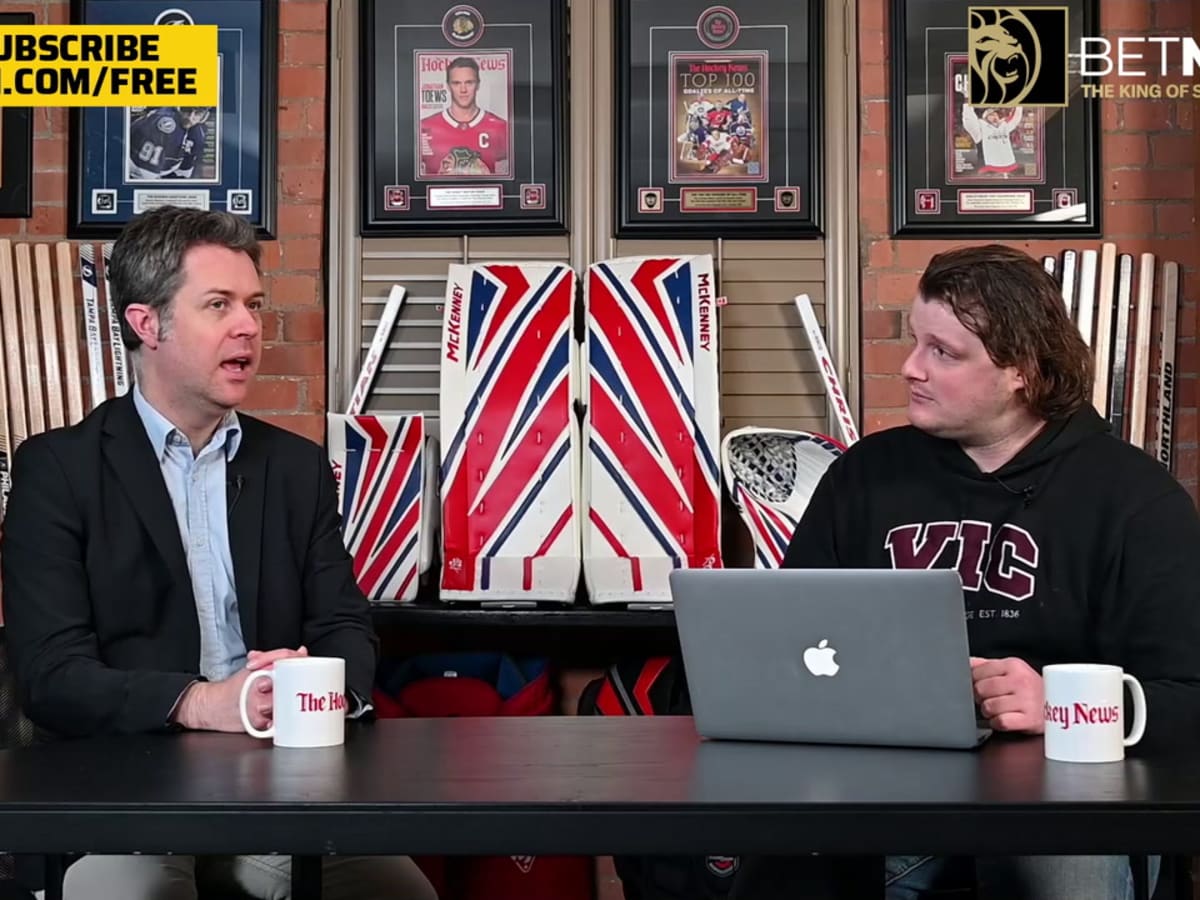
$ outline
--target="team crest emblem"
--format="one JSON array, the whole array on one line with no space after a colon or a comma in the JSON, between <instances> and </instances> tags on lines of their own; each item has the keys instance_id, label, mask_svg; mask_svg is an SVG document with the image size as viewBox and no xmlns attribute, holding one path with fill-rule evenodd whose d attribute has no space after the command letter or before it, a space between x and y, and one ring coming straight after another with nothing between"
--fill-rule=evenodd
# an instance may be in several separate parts
<instances>
[{"instance_id":1,"label":"team crest emblem","mask_svg":"<svg viewBox=\"0 0 1200 900\"><path fill-rule=\"evenodd\" d=\"M156 124L157 128L164 134L171 134L177 129L177 124L175 120L167 115L159 118Z\"/></svg>"},{"instance_id":2,"label":"team crest emblem","mask_svg":"<svg viewBox=\"0 0 1200 900\"><path fill-rule=\"evenodd\" d=\"M523 874L529 874L537 857L528 855L515 855L510 857Z\"/></svg>"},{"instance_id":3,"label":"team crest emblem","mask_svg":"<svg viewBox=\"0 0 1200 900\"><path fill-rule=\"evenodd\" d=\"M736 39L740 30L739 20L736 15L731 9L721 6L707 8L702 14L697 22L697 32L700 39L706 46L715 49L722 49L732 44Z\"/></svg>"},{"instance_id":4,"label":"team crest emblem","mask_svg":"<svg viewBox=\"0 0 1200 900\"><path fill-rule=\"evenodd\" d=\"M466 5L457 5L450 8L444 16L442 26L444 35L448 42L459 47L467 47L476 43L482 36L484 29L484 24L482 16L474 7Z\"/></svg>"},{"instance_id":5,"label":"team crest emblem","mask_svg":"<svg viewBox=\"0 0 1200 900\"><path fill-rule=\"evenodd\" d=\"M735 874L740 865L740 861L739 857L733 856L708 856L705 860L707 868L713 875L724 878L730 877Z\"/></svg>"},{"instance_id":6,"label":"team crest emblem","mask_svg":"<svg viewBox=\"0 0 1200 900\"><path fill-rule=\"evenodd\" d=\"M161 12L154 21L154 25L158 26L169 25L194 25L195 23L192 17L187 11L180 9L168 9Z\"/></svg>"}]
</instances>

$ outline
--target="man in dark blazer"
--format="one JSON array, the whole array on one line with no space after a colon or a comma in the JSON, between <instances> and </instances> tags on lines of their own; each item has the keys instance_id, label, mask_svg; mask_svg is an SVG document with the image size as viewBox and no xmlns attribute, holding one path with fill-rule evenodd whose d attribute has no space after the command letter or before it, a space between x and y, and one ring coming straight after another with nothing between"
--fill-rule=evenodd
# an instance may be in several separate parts
<instances>
[{"instance_id":1,"label":"man in dark blazer","mask_svg":"<svg viewBox=\"0 0 1200 900\"><path fill-rule=\"evenodd\" d=\"M192 729L242 731L238 694L250 672L291 656L333 656L345 659L349 716L367 714L378 651L367 600L357 586L340 530L334 478L324 452L316 443L234 411L245 399L262 355L260 250L251 225L232 214L164 207L131 221L114 247L108 275L137 382L129 394L104 403L77 425L28 438L16 454L2 541L3 599L8 642L24 710L37 726L64 737ZM105 899L194 897L197 882L237 888L259 897L274 896L290 877L287 857L197 858L86 856L68 870L65 896ZM326 859L326 897L431 898L434 891L409 858ZM263 679L247 710L256 728L270 724L270 679Z\"/></svg>"}]
</instances>

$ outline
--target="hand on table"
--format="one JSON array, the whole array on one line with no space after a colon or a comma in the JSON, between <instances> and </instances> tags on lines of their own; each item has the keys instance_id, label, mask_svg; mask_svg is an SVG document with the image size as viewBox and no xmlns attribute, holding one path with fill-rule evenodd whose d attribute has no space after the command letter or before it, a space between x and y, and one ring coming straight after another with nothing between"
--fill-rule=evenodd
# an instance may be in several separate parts
<instances>
[{"instance_id":1,"label":"hand on table","mask_svg":"<svg viewBox=\"0 0 1200 900\"><path fill-rule=\"evenodd\" d=\"M245 732L238 706L243 683L253 672L268 669L278 660L308 656L307 649L302 647L296 650L282 648L269 651L249 651L246 667L226 679L216 682L198 682L190 686L180 701L173 720L189 729L235 732ZM272 722L273 708L272 680L264 678L259 680L247 699L247 715L254 727L260 729L268 727Z\"/></svg>"},{"instance_id":2,"label":"hand on table","mask_svg":"<svg viewBox=\"0 0 1200 900\"><path fill-rule=\"evenodd\" d=\"M1040 734L1044 732L1044 687L1041 675L1020 658L986 659L972 656L970 660L975 700L992 730Z\"/></svg>"}]
</instances>

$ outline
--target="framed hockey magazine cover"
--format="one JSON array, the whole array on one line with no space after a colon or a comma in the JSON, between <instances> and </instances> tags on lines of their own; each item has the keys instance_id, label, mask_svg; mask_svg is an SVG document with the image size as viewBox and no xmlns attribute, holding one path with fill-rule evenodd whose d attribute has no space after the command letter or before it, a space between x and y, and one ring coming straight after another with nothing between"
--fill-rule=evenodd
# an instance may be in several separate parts
<instances>
[{"instance_id":1,"label":"framed hockey magazine cover","mask_svg":"<svg viewBox=\"0 0 1200 900\"><path fill-rule=\"evenodd\" d=\"M361 233L365 236L464 234L544 235L566 233L566 103L567 99L566 0L475 0L470 4L417 0L363 0L360 19L362 132Z\"/></svg>"},{"instance_id":2,"label":"framed hockey magazine cover","mask_svg":"<svg viewBox=\"0 0 1200 900\"><path fill-rule=\"evenodd\" d=\"M820 0L791 0L785 3L731 0L719 6L705 0L616 0L616 236L775 237L818 236L821 232L821 119L822 25Z\"/></svg>"},{"instance_id":3,"label":"framed hockey magazine cover","mask_svg":"<svg viewBox=\"0 0 1200 900\"><path fill-rule=\"evenodd\" d=\"M1101 232L1098 100L1084 92L1097 79L1081 77L1078 53L1082 36L1098 35L1097 0L1037 0L1017 6L985 6L970 0L896 0L893 30L892 150L894 233L898 236L961 237L1014 237L1099 236Z\"/></svg>"},{"instance_id":4,"label":"framed hockey magazine cover","mask_svg":"<svg viewBox=\"0 0 1200 900\"><path fill-rule=\"evenodd\" d=\"M32 107L0 107L0 218L29 218L32 214L33 153L32 148ZM34 14L26 12L0 12L0 26L35 25Z\"/></svg>"},{"instance_id":5,"label":"framed hockey magazine cover","mask_svg":"<svg viewBox=\"0 0 1200 900\"><path fill-rule=\"evenodd\" d=\"M273 238L276 209L276 153L278 0L72 0L72 23L94 25L218 25L218 104L214 107L157 106L72 108L70 118L68 236L74 238L112 238L136 215L162 205L229 211L248 218L262 238Z\"/></svg>"}]
</instances>

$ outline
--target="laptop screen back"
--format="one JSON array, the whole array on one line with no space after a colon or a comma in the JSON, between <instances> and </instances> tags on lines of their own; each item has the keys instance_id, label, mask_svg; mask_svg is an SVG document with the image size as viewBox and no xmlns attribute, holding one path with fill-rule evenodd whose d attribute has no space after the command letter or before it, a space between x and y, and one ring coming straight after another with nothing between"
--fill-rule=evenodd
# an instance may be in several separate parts
<instances>
[{"instance_id":1,"label":"laptop screen back","mask_svg":"<svg viewBox=\"0 0 1200 900\"><path fill-rule=\"evenodd\" d=\"M676 620L697 730L703 737L906 746L971 747L978 743L961 582L955 570L836 570L680 569L670 575Z\"/></svg>"}]
</instances>

